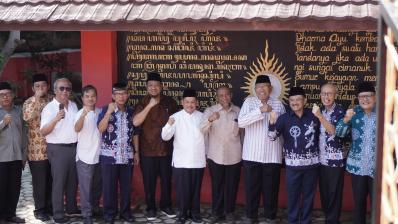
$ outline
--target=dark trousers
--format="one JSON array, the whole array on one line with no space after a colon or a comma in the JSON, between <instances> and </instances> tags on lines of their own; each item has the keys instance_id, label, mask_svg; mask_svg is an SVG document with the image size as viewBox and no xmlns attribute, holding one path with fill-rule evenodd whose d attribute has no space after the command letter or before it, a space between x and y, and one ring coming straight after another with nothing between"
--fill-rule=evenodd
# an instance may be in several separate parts
<instances>
[{"instance_id":1,"label":"dark trousers","mask_svg":"<svg viewBox=\"0 0 398 224\"><path fill-rule=\"evenodd\" d=\"M148 211L151 210L156 211L156 201L155 197L156 193L156 186L158 177L160 177L161 194L160 201L159 205L160 209L171 208L171 160L171 156L166 156L152 157L142 156L140 161L143 178L146 202L147 206L146 210Z\"/></svg>"},{"instance_id":2,"label":"dark trousers","mask_svg":"<svg viewBox=\"0 0 398 224\"><path fill-rule=\"evenodd\" d=\"M372 198L373 192L373 178L372 178L368 176L362 176L351 174L352 180L352 189L354 201L354 211L353 218L354 224L365 224L366 222L367 205L367 201L368 195L371 199Z\"/></svg>"},{"instance_id":3,"label":"dark trousers","mask_svg":"<svg viewBox=\"0 0 398 224\"><path fill-rule=\"evenodd\" d=\"M132 186L131 185L133 170L133 166L130 164L109 164L101 163L101 168L103 184L103 195L104 215L104 219L107 221L114 220L118 212L118 192L120 192L120 216L128 219L131 215L130 205L131 191Z\"/></svg>"},{"instance_id":4,"label":"dark trousers","mask_svg":"<svg viewBox=\"0 0 398 224\"><path fill-rule=\"evenodd\" d=\"M66 197L66 213L73 213L78 210L77 205L76 196L77 198L77 180L76 161L75 163L76 155L76 146L69 146L54 144L47 144L47 153L51 166L52 180L53 178L52 187L52 197L53 215L54 219L60 219L64 217L64 193Z\"/></svg>"},{"instance_id":5,"label":"dark trousers","mask_svg":"<svg viewBox=\"0 0 398 224\"><path fill-rule=\"evenodd\" d=\"M101 167L100 163L98 163L94 165L94 172L92 180L91 192L90 197L90 202L93 209L94 210L98 210L100 206L100 201L102 194L102 180Z\"/></svg>"},{"instance_id":6,"label":"dark trousers","mask_svg":"<svg viewBox=\"0 0 398 224\"><path fill-rule=\"evenodd\" d=\"M0 219L4 219L11 218L16 216L16 209L19 198L21 186L22 164L22 160L15 160L17 161L4 162L0 162Z\"/></svg>"},{"instance_id":7,"label":"dark trousers","mask_svg":"<svg viewBox=\"0 0 398 224\"><path fill-rule=\"evenodd\" d=\"M51 213L52 211L51 192L52 194L52 185L51 168L49 160L42 160L40 161L29 161L29 166L31 173L32 178L33 194L34 201L35 207L34 213L37 214Z\"/></svg>"},{"instance_id":8,"label":"dark trousers","mask_svg":"<svg viewBox=\"0 0 398 224\"><path fill-rule=\"evenodd\" d=\"M311 223L311 216L313 205L313 201L316 190L317 181L319 172L318 168L306 169L296 169L286 168L286 187L288 195L288 224L307 224Z\"/></svg>"},{"instance_id":9,"label":"dark trousers","mask_svg":"<svg viewBox=\"0 0 398 224\"><path fill-rule=\"evenodd\" d=\"M324 212L325 216L325 224L337 224L341 222L339 221L341 212L344 180L344 167L331 167L322 165L320 168L319 181L319 185L321 200L322 208Z\"/></svg>"},{"instance_id":10,"label":"dark trousers","mask_svg":"<svg viewBox=\"0 0 398 224\"><path fill-rule=\"evenodd\" d=\"M220 165L209 159L208 162L210 172L212 187L212 211L213 215L220 216L230 213L234 212L235 205L238 189L240 176L241 166L240 162L236 164L230 165Z\"/></svg>"},{"instance_id":11,"label":"dark trousers","mask_svg":"<svg viewBox=\"0 0 398 224\"><path fill-rule=\"evenodd\" d=\"M244 172L245 176L246 209L246 216L249 218L257 218L260 197L262 193L264 208L264 215L266 219L275 219L277 214L278 199L280 176L281 164L267 163L262 163L250 161L243 161Z\"/></svg>"},{"instance_id":12,"label":"dark trousers","mask_svg":"<svg viewBox=\"0 0 398 224\"><path fill-rule=\"evenodd\" d=\"M180 217L187 218L189 211L192 216L200 216L200 198L201 186L204 172L204 168L173 168L173 172L174 182L176 189L177 205Z\"/></svg>"}]
</instances>

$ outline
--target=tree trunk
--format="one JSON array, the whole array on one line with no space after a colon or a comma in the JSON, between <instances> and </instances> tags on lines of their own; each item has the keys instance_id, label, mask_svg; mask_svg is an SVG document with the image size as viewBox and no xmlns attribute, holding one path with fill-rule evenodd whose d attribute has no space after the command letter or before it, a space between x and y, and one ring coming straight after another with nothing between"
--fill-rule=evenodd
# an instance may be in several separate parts
<instances>
[{"instance_id":1,"label":"tree trunk","mask_svg":"<svg viewBox=\"0 0 398 224\"><path fill-rule=\"evenodd\" d=\"M1 51L2 57L3 55L3 60L0 66L0 78L1 78L3 70L8 61L10 57L18 46L19 45L24 42L20 40L20 31L10 31L10 33L9 37L2 50Z\"/></svg>"}]
</instances>

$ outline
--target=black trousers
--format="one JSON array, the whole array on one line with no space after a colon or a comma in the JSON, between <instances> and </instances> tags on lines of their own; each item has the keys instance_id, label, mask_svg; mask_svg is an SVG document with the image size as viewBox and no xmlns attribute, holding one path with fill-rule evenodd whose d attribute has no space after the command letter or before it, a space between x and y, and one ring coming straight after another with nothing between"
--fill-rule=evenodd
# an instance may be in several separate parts
<instances>
[{"instance_id":1,"label":"black trousers","mask_svg":"<svg viewBox=\"0 0 398 224\"><path fill-rule=\"evenodd\" d=\"M278 198L280 179L281 164L266 163L262 163L250 161L243 161L244 172L245 176L246 209L246 216L249 218L257 218L258 214L259 201L262 193L263 198L264 210L264 214L265 218L270 219L275 219L277 214Z\"/></svg>"},{"instance_id":2,"label":"black trousers","mask_svg":"<svg viewBox=\"0 0 398 224\"><path fill-rule=\"evenodd\" d=\"M98 210L100 206L100 201L102 194L102 178L101 167L100 163L96 163L98 164L95 164L94 172L93 176L91 189L90 200L91 205L94 210Z\"/></svg>"},{"instance_id":3,"label":"black trousers","mask_svg":"<svg viewBox=\"0 0 398 224\"><path fill-rule=\"evenodd\" d=\"M340 217L342 204L342 200L344 180L344 167L332 167L320 165L319 185L322 208L325 215L325 224L336 224L340 223Z\"/></svg>"},{"instance_id":4,"label":"black trousers","mask_svg":"<svg viewBox=\"0 0 398 224\"><path fill-rule=\"evenodd\" d=\"M288 224L311 224L311 217L313 206L313 200L315 195L317 182L318 181L319 170L317 166L316 168L304 169L298 169L286 168L286 188L288 196Z\"/></svg>"},{"instance_id":5,"label":"black trousers","mask_svg":"<svg viewBox=\"0 0 398 224\"><path fill-rule=\"evenodd\" d=\"M51 199L52 185L51 168L50 164L48 160L43 160L39 161L29 161L29 165L32 177L33 195L35 207L34 213L37 214L49 213L52 212L52 204Z\"/></svg>"},{"instance_id":6,"label":"black trousers","mask_svg":"<svg viewBox=\"0 0 398 224\"><path fill-rule=\"evenodd\" d=\"M173 172L174 182L176 189L177 205L180 217L187 218L190 212L192 216L200 216L200 198L201 186L204 172L204 168L173 168Z\"/></svg>"},{"instance_id":7,"label":"black trousers","mask_svg":"<svg viewBox=\"0 0 398 224\"><path fill-rule=\"evenodd\" d=\"M367 200L368 196L372 199L373 191L373 178L372 178L368 176L362 176L351 174L352 180L352 187L354 202L354 209L353 220L354 224L366 224L367 204Z\"/></svg>"},{"instance_id":8,"label":"black trousers","mask_svg":"<svg viewBox=\"0 0 398 224\"><path fill-rule=\"evenodd\" d=\"M0 219L4 219L11 218L16 216L16 209L19 198L21 187L22 163L21 159L16 161L4 162L0 162Z\"/></svg>"},{"instance_id":9,"label":"black trousers","mask_svg":"<svg viewBox=\"0 0 398 224\"><path fill-rule=\"evenodd\" d=\"M110 221L115 219L118 211L118 192L120 192L120 216L127 218L131 216L130 202L132 185L131 185L133 170L133 165L129 164L107 164L101 163L101 168L103 184L103 195L104 217L105 221ZM120 191L117 189L119 185Z\"/></svg>"},{"instance_id":10,"label":"black trousers","mask_svg":"<svg viewBox=\"0 0 398 224\"><path fill-rule=\"evenodd\" d=\"M241 167L241 163L230 165L220 165L209 159L208 162L210 172L212 187L212 211L213 215L218 216L234 212L235 205L238 189L240 177Z\"/></svg>"},{"instance_id":11,"label":"black trousers","mask_svg":"<svg viewBox=\"0 0 398 224\"><path fill-rule=\"evenodd\" d=\"M156 197L155 199L157 180L160 176L161 196L159 205L160 209L163 209L171 207L171 162L172 160L171 155L169 156L149 157L145 156L141 156L140 164L143 177L145 196L147 207L147 211L151 210L156 211Z\"/></svg>"}]
</instances>

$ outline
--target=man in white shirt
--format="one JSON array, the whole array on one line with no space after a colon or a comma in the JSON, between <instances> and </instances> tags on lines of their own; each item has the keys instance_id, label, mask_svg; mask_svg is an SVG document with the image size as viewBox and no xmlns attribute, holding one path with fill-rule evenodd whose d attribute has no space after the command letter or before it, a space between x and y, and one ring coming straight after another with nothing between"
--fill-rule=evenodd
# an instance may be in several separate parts
<instances>
[{"instance_id":1,"label":"man in white shirt","mask_svg":"<svg viewBox=\"0 0 398 224\"><path fill-rule=\"evenodd\" d=\"M245 175L246 211L246 219L247 223L252 223L256 221L258 215L258 211L260 195L263 194L264 215L268 223L275 223L277 212L280 176L280 172L282 160L282 140L271 141L268 135L268 125L270 113L273 110L278 116L285 113L285 109L280 100L271 98L272 86L268 75L260 75L256 78L255 87L256 96L248 97L244 102L241 109L238 120L239 127L245 129L245 135L242 156Z\"/></svg>"},{"instance_id":2,"label":"man in white shirt","mask_svg":"<svg viewBox=\"0 0 398 224\"><path fill-rule=\"evenodd\" d=\"M184 89L182 104L184 109L170 116L168 123L163 127L161 135L163 140L170 140L174 135L172 162L174 179L174 183L176 187L177 197L177 205L179 212L179 216L176 223L184 223L191 214L193 223L201 223L202 219L200 213L200 194L203 175L206 164L205 153L205 145L204 136L200 129L200 124L202 120L203 113L196 110L198 102L196 98L196 91L192 89Z\"/></svg>"},{"instance_id":3,"label":"man in white shirt","mask_svg":"<svg viewBox=\"0 0 398 224\"><path fill-rule=\"evenodd\" d=\"M209 135L209 143L207 156L212 185L212 216L210 222L215 223L225 219L229 223L235 223L234 213L233 215L237 195L241 171L242 148L240 130L238 126L237 119L239 114L240 108L231 103L232 95L231 91L226 85L217 89L216 93L217 104L208 108L205 110L201 127L202 132Z\"/></svg>"},{"instance_id":4,"label":"man in white shirt","mask_svg":"<svg viewBox=\"0 0 398 224\"><path fill-rule=\"evenodd\" d=\"M41 114L41 120L40 131L46 139L47 145L47 152L51 167L51 171L53 180L52 189L52 196L53 216L55 223L67 223L69 219L64 216L64 192L66 195L66 214L73 215L79 214L76 201L77 185L76 162L75 164L77 135L74 129L74 117L78 110L76 104L68 99L71 95L72 87L71 82L65 78L55 80L54 87L55 98L45 106Z\"/></svg>"},{"instance_id":5,"label":"man in white shirt","mask_svg":"<svg viewBox=\"0 0 398 224\"><path fill-rule=\"evenodd\" d=\"M98 117L100 109L95 107L97 99L97 91L95 87L91 85L88 85L82 88L82 96L83 108L75 115L75 130L78 134L78 139L76 157L76 164L79 182L80 194L80 202L85 224L93 224L92 215L92 208L97 205L91 205L90 196L94 193L91 189L95 190L97 188L93 188L93 183L94 173L99 161L100 145L100 133L97 126Z\"/></svg>"}]
</instances>

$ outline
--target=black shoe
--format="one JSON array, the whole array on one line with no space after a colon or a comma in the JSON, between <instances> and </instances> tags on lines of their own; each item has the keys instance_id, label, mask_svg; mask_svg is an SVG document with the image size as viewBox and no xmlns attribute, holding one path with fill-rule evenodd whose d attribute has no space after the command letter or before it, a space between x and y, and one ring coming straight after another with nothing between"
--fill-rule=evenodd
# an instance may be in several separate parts
<instances>
[{"instance_id":1,"label":"black shoe","mask_svg":"<svg viewBox=\"0 0 398 224\"><path fill-rule=\"evenodd\" d=\"M203 223L202 217L199 215L192 215L192 222L197 223Z\"/></svg>"},{"instance_id":2,"label":"black shoe","mask_svg":"<svg viewBox=\"0 0 398 224\"><path fill-rule=\"evenodd\" d=\"M11 218L8 218L4 221L11 223L25 223L25 220L16 216L15 216Z\"/></svg>"},{"instance_id":3,"label":"black shoe","mask_svg":"<svg viewBox=\"0 0 398 224\"><path fill-rule=\"evenodd\" d=\"M217 215L212 215L209 219L209 223L212 224L213 224L223 221L225 218L223 216Z\"/></svg>"},{"instance_id":4,"label":"black shoe","mask_svg":"<svg viewBox=\"0 0 398 224\"><path fill-rule=\"evenodd\" d=\"M43 222L45 222L51 219L50 218L46 213L34 213L34 217L39 220Z\"/></svg>"},{"instance_id":5,"label":"black shoe","mask_svg":"<svg viewBox=\"0 0 398 224\"><path fill-rule=\"evenodd\" d=\"M91 217L85 217L84 220L84 224L93 224L93 221Z\"/></svg>"},{"instance_id":6,"label":"black shoe","mask_svg":"<svg viewBox=\"0 0 398 224\"><path fill-rule=\"evenodd\" d=\"M175 218L176 216L176 215L173 209L171 208L164 208L166 209L162 209L161 212L161 213L165 215L169 218Z\"/></svg>"},{"instance_id":7,"label":"black shoe","mask_svg":"<svg viewBox=\"0 0 398 224\"><path fill-rule=\"evenodd\" d=\"M156 215L156 211L152 210L148 210L146 214L146 217L148 221L152 221L156 220L157 216Z\"/></svg>"},{"instance_id":8,"label":"black shoe","mask_svg":"<svg viewBox=\"0 0 398 224\"><path fill-rule=\"evenodd\" d=\"M175 223L178 224L185 224L186 220L186 218L184 217L179 217L176 221Z\"/></svg>"},{"instance_id":9,"label":"black shoe","mask_svg":"<svg viewBox=\"0 0 398 224\"><path fill-rule=\"evenodd\" d=\"M82 215L81 214L81 210L77 209L79 210L77 210L70 212L66 212L66 216L73 217L81 217Z\"/></svg>"},{"instance_id":10,"label":"black shoe","mask_svg":"<svg viewBox=\"0 0 398 224\"><path fill-rule=\"evenodd\" d=\"M114 224L114 220L105 220L105 224Z\"/></svg>"},{"instance_id":11,"label":"black shoe","mask_svg":"<svg viewBox=\"0 0 398 224\"><path fill-rule=\"evenodd\" d=\"M276 224L277 223L275 219L272 219L266 218L265 221L266 224Z\"/></svg>"},{"instance_id":12,"label":"black shoe","mask_svg":"<svg viewBox=\"0 0 398 224\"><path fill-rule=\"evenodd\" d=\"M97 207L98 208L93 208L92 211L92 216L96 218L99 218L103 216L103 210L101 208Z\"/></svg>"},{"instance_id":13,"label":"black shoe","mask_svg":"<svg viewBox=\"0 0 398 224\"><path fill-rule=\"evenodd\" d=\"M245 224L252 224L256 223L256 219L254 218L252 218L244 217L240 223Z\"/></svg>"},{"instance_id":14,"label":"black shoe","mask_svg":"<svg viewBox=\"0 0 398 224\"><path fill-rule=\"evenodd\" d=\"M58 219L54 219L54 223L68 223L69 222L69 218L65 217Z\"/></svg>"},{"instance_id":15,"label":"black shoe","mask_svg":"<svg viewBox=\"0 0 398 224\"><path fill-rule=\"evenodd\" d=\"M232 213L228 213L230 214L226 214L225 219L227 223L235 224L234 223L236 222L236 218L234 214Z\"/></svg>"},{"instance_id":16,"label":"black shoe","mask_svg":"<svg viewBox=\"0 0 398 224\"><path fill-rule=\"evenodd\" d=\"M120 218L124 221L130 223L134 222L135 220L133 216L121 216Z\"/></svg>"}]
</instances>

